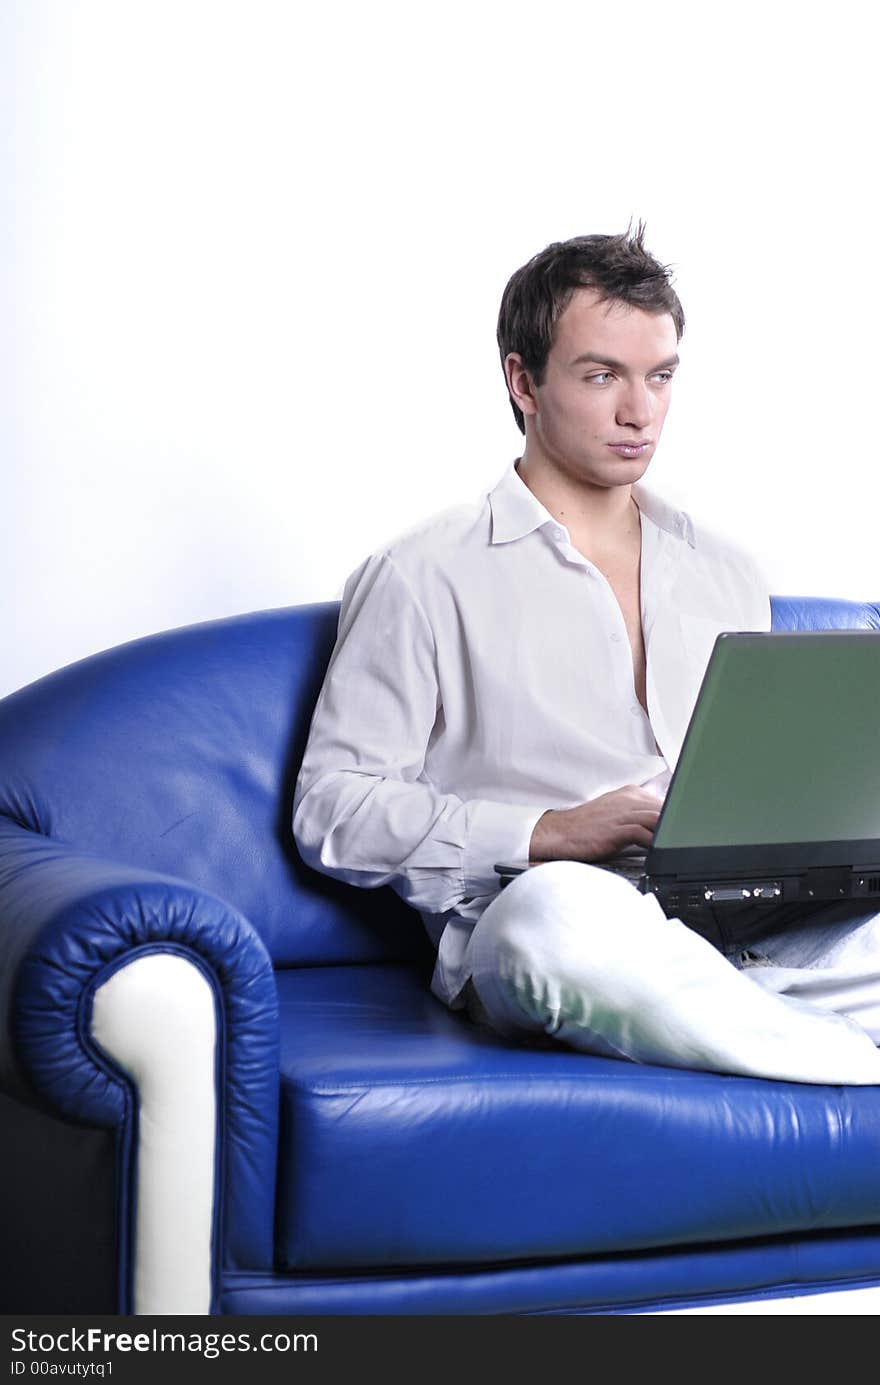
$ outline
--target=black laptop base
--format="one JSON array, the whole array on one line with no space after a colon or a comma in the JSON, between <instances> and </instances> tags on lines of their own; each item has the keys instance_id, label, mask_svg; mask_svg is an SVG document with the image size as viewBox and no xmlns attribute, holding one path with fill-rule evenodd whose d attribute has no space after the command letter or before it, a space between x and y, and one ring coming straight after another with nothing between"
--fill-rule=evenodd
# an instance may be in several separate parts
<instances>
[{"instance_id":1,"label":"black laptop base","mask_svg":"<svg viewBox=\"0 0 880 1385\"><path fill-rule=\"evenodd\" d=\"M680 876L665 878L652 873L645 876L639 886L643 893L654 893L668 915L681 908L697 909L703 906L718 908L726 905L799 903L808 904L838 902L845 899L869 902L876 899L880 910L880 865L853 868L817 867L795 870L789 874L759 875L744 878L739 872L734 878L721 876L688 878Z\"/></svg>"}]
</instances>

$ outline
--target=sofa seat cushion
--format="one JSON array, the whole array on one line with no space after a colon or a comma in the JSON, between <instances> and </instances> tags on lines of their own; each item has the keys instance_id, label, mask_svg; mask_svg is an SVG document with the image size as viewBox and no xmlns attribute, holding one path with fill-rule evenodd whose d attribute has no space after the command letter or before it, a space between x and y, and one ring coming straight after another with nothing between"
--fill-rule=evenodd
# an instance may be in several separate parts
<instances>
[{"instance_id":1,"label":"sofa seat cushion","mask_svg":"<svg viewBox=\"0 0 880 1385\"><path fill-rule=\"evenodd\" d=\"M277 973L282 1027L282 1096L276 1253L278 1265L291 1269L344 1269L527 1262L880 1223L880 1091L876 1088L824 1087L629 1064L554 1047L509 1043L448 1010L429 993L424 975L404 964L292 969Z\"/></svg>"}]
</instances>

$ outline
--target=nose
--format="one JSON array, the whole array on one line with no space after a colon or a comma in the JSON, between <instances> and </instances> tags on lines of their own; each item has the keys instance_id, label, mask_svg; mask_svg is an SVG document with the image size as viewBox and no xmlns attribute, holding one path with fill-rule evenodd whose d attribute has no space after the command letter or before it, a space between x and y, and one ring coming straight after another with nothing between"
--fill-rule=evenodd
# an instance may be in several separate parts
<instances>
[{"instance_id":1,"label":"nose","mask_svg":"<svg viewBox=\"0 0 880 1385\"><path fill-rule=\"evenodd\" d=\"M616 421L619 426L630 426L642 429L647 427L652 417L652 400L646 384L643 380L630 380L624 384L617 401Z\"/></svg>"}]
</instances>

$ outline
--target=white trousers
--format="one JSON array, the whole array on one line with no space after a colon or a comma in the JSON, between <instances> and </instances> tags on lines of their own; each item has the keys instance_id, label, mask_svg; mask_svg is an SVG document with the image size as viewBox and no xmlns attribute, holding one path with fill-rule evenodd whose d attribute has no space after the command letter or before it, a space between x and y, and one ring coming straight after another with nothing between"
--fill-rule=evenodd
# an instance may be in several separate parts
<instances>
[{"instance_id":1,"label":"white trousers","mask_svg":"<svg viewBox=\"0 0 880 1385\"><path fill-rule=\"evenodd\" d=\"M527 1040L545 1036L583 1051L640 1062L814 1083L880 1084L880 936L880 913L852 901L805 909L792 921L800 906L756 906L743 917L749 937L727 956L676 918L667 918L654 895L643 895L625 879L587 863L555 862L532 868L512 881L491 903L476 924L468 946L471 979L467 991L470 1016L505 1036Z\"/></svg>"}]
</instances>

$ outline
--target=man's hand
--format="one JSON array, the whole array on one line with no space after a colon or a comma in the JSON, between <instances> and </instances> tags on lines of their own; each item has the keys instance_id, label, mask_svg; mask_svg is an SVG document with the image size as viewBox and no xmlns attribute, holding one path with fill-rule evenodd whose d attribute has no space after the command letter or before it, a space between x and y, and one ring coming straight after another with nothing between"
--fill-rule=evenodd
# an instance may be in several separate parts
<instances>
[{"instance_id":1,"label":"man's hand","mask_svg":"<svg viewBox=\"0 0 880 1385\"><path fill-rule=\"evenodd\" d=\"M629 785L602 795L591 801L567 810L547 810L536 824L530 843L529 860L544 861L565 859L589 862L602 860L633 844L649 849L661 808L656 796L642 787Z\"/></svg>"}]
</instances>

